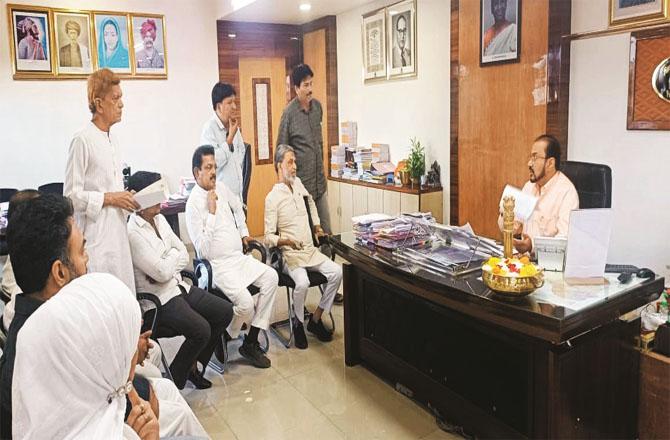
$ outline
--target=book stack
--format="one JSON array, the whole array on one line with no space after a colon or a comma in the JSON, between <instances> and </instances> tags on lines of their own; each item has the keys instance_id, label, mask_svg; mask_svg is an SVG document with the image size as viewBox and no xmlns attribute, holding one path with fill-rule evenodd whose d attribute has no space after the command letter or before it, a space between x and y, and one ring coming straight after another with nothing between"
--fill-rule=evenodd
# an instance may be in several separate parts
<instances>
[{"instance_id":1,"label":"book stack","mask_svg":"<svg viewBox=\"0 0 670 440\"><path fill-rule=\"evenodd\" d=\"M372 162L372 149L369 147L357 147L354 154L354 158L359 176L362 176L365 171L370 171Z\"/></svg>"},{"instance_id":2,"label":"book stack","mask_svg":"<svg viewBox=\"0 0 670 440\"><path fill-rule=\"evenodd\" d=\"M331 177L341 178L344 172L346 164L345 155L346 147L341 145L331 147Z\"/></svg>"},{"instance_id":3,"label":"book stack","mask_svg":"<svg viewBox=\"0 0 670 440\"><path fill-rule=\"evenodd\" d=\"M421 246L425 245L431 241L431 233L424 227L422 227L423 222L419 219L405 216L399 217L393 217L382 214L368 214L361 216L352 218L353 227L353 231L358 243L368 246L377 246L386 249L392 250L401 248Z\"/></svg>"},{"instance_id":4,"label":"book stack","mask_svg":"<svg viewBox=\"0 0 670 440\"><path fill-rule=\"evenodd\" d=\"M357 145L357 123L353 121L345 121L340 124L340 145L347 147L353 147Z\"/></svg>"},{"instance_id":5,"label":"book stack","mask_svg":"<svg viewBox=\"0 0 670 440\"><path fill-rule=\"evenodd\" d=\"M371 145L372 153L372 163L383 162L390 162L389 144L384 144L374 143Z\"/></svg>"}]
</instances>

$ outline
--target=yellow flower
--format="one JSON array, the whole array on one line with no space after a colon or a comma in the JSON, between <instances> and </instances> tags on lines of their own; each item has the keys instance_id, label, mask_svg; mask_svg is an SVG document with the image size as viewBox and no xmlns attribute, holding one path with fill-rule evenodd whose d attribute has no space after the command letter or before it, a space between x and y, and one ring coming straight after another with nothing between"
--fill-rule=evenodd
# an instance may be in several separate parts
<instances>
[{"instance_id":1,"label":"yellow flower","mask_svg":"<svg viewBox=\"0 0 670 440\"><path fill-rule=\"evenodd\" d=\"M520 271L520 275L523 277L528 277L533 276L537 274L537 270L535 266L531 264L529 264L523 266Z\"/></svg>"},{"instance_id":2,"label":"yellow flower","mask_svg":"<svg viewBox=\"0 0 670 440\"><path fill-rule=\"evenodd\" d=\"M500 263L500 258L494 257L490 257L486 264L490 265L492 268Z\"/></svg>"}]
</instances>

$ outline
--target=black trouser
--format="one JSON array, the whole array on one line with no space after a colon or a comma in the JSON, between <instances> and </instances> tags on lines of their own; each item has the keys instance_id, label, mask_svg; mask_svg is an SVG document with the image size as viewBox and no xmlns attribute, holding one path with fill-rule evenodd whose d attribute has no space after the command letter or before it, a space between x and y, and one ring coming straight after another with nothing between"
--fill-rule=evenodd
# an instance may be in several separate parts
<instances>
[{"instance_id":1,"label":"black trouser","mask_svg":"<svg viewBox=\"0 0 670 440\"><path fill-rule=\"evenodd\" d=\"M171 337L183 335L186 339L178 351L170 367L171 372L176 386L180 389L184 387L189 373L197 360L206 367L223 332L232 320L233 314L232 304L197 287L191 287L188 294L182 294L172 299L162 306L160 320L153 336L154 338Z\"/></svg>"}]
</instances>

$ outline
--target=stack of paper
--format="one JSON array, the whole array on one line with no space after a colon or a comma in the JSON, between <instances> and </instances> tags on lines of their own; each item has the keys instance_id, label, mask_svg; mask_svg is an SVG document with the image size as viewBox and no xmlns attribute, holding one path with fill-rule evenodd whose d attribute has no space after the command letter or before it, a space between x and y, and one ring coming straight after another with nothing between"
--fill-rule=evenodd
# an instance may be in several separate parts
<instances>
[{"instance_id":1,"label":"stack of paper","mask_svg":"<svg viewBox=\"0 0 670 440\"><path fill-rule=\"evenodd\" d=\"M431 237L429 230L420 226L421 220L408 217L393 217L383 214L370 214L352 218L353 226L353 232L357 240L361 244L371 246L376 246L387 249L395 249L423 245L429 242Z\"/></svg>"},{"instance_id":2,"label":"stack of paper","mask_svg":"<svg viewBox=\"0 0 670 440\"><path fill-rule=\"evenodd\" d=\"M372 163L381 162L390 162L389 144L384 144L374 143L371 145L372 151Z\"/></svg>"},{"instance_id":3,"label":"stack of paper","mask_svg":"<svg viewBox=\"0 0 670 440\"><path fill-rule=\"evenodd\" d=\"M167 199L169 196L167 185L164 179L161 179L133 195L135 200L140 205L140 209L145 209L160 204Z\"/></svg>"},{"instance_id":4,"label":"stack of paper","mask_svg":"<svg viewBox=\"0 0 670 440\"><path fill-rule=\"evenodd\" d=\"M354 160L356 164L359 177L363 175L364 171L368 171L371 169L372 157L372 149L369 147L357 147L354 156Z\"/></svg>"},{"instance_id":5,"label":"stack of paper","mask_svg":"<svg viewBox=\"0 0 670 440\"><path fill-rule=\"evenodd\" d=\"M345 156L346 158L346 147L341 145L337 146L331 146L331 176L341 178L346 164Z\"/></svg>"},{"instance_id":6,"label":"stack of paper","mask_svg":"<svg viewBox=\"0 0 670 440\"><path fill-rule=\"evenodd\" d=\"M357 145L357 123L353 121L345 121L340 124L340 135L341 145L346 146L352 147Z\"/></svg>"}]
</instances>

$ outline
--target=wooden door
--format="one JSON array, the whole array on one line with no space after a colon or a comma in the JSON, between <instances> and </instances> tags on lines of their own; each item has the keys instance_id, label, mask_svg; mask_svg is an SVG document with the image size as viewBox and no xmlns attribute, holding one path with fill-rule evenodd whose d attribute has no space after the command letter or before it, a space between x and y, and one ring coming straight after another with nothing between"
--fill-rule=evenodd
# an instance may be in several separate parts
<instances>
[{"instance_id":1,"label":"wooden door","mask_svg":"<svg viewBox=\"0 0 670 440\"><path fill-rule=\"evenodd\" d=\"M264 206L265 198L277 181L277 177L272 164L274 149L282 113L286 105L286 65L284 57L257 58L253 57L239 57L239 75L240 83L239 90L241 109L241 123L243 139L252 146L252 176L247 201L248 211L247 224L252 237L262 236L264 232ZM254 115L253 90L252 83L254 79L270 79L270 109L271 133L269 141L271 148L270 163L261 165L257 163L258 150L255 141L256 128L254 124Z\"/></svg>"},{"instance_id":2,"label":"wooden door","mask_svg":"<svg viewBox=\"0 0 670 440\"><path fill-rule=\"evenodd\" d=\"M324 170L327 175L329 172L329 161L328 128L327 81L326 44L326 29L319 29L304 34L303 39L303 59L305 64L309 65L314 73L313 82L313 96L321 103L323 112L322 126L323 146L323 154Z\"/></svg>"}]
</instances>

